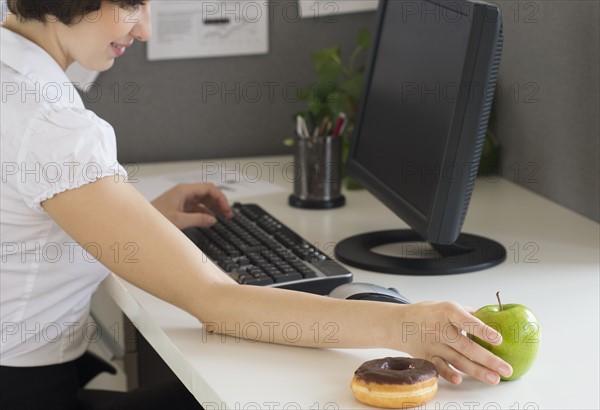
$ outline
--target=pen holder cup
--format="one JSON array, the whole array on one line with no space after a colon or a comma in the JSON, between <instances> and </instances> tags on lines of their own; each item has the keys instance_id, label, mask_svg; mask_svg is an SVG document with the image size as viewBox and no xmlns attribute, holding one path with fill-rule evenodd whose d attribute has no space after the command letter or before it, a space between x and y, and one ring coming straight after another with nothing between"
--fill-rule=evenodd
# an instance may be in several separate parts
<instances>
[{"instance_id":1,"label":"pen holder cup","mask_svg":"<svg viewBox=\"0 0 600 410\"><path fill-rule=\"evenodd\" d=\"M342 178L342 138L334 137L301 138L296 135L294 147L294 192L289 198L289 206L307 209L330 209L340 207L345 204L345 197L341 194Z\"/></svg>"}]
</instances>

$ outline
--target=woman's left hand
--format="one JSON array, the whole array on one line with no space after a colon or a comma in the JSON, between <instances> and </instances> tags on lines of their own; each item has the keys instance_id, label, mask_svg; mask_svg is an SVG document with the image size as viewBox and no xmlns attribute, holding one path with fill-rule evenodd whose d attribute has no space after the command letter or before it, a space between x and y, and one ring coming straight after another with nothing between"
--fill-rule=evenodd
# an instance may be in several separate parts
<instances>
[{"instance_id":1,"label":"woman's left hand","mask_svg":"<svg viewBox=\"0 0 600 410\"><path fill-rule=\"evenodd\" d=\"M183 229L190 227L210 227L216 223L215 213L220 214L228 218L233 217L233 213L223 192L214 185L209 183L201 183L197 184L179 184L152 201L152 205L158 210L178 228Z\"/></svg>"}]
</instances>

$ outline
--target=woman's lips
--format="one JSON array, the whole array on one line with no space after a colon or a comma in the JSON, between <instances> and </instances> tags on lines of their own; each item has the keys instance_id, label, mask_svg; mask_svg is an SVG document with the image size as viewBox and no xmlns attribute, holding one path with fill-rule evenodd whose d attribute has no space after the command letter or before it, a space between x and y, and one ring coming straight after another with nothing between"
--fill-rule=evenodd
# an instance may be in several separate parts
<instances>
[{"instance_id":1,"label":"woman's lips","mask_svg":"<svg viewBox=\"0 0 600 410\"><path fill-rule=\"evenodd\" d=\"M121 44L113 42L114 43L111 43L112 48L117 58L123 55L128 47L130 47L131 44Z\"/></svg>"}]
</instances>

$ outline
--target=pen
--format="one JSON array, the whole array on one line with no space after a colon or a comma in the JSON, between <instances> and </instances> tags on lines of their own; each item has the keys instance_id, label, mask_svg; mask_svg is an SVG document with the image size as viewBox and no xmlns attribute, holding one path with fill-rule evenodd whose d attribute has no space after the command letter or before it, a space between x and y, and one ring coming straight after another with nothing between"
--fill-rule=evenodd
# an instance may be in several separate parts
<instances>
[{"instance_id":1,"label":"pen","mask_svg":"<svg viewBox=\"0 0 600 410\"><path fill-rule=\"evenodd\" d=\"M298 137L302 138L305 137L301 134L303 134L301 122L302 120L302 118L299 114L297 117L296 132L298 136Z\"/></svg>"},{"instance_id":2,"label":"pen","mask_svg":"<svg viewBox=\"0 0 600 410\"><path fill-rule=\"evenodd\" d=\"M303 117L299 117L301 118L300 124L301 122L301 126L303 138L310 138L310 136L305 119Z\"/></svg>"},{"instance_id":3,"label":"pen","mask_svg":"<svg viewBox=\"0 0 600 410\"><path fill-rule=\"evenodd\" d=\"M348 118L345 116L344 120L338 135L341 136L343 135L347 126L349 122Z\"/></svg>"},{"instance_id":4,"label":"pen","mask_svg":"<svg viewBox=\"0 0 600 410\"><path fill-rule=\"evenodd\" d=\"M318 136L320 136L325 137L327 134L331 126L331 121L329 117L327 116L326 116L321 123L321 124L319 128Z\"/></svg>"},{"instance_id":5,"label":"pen","mask_svg":"<svg viewBox=\"0 0 600 410\"><path fill-rule=\"evenodd\" d=\"M345 128L345 124L347 119L347 117L345 113L340 113L336 122L336 124L332 135L334 138L337 137L343 133L343 128Z\"/></svg>"},{"instance_id":6,"label":"pen","mask_svg":"<svg viewBox=\"0 0 600 410\"><path fill-rule=\"evenodd\" d=\"M309 138L310 137L305 120L302 116L298 115L297 118L296 131L299 137L303 139Z\"/></svg>"},{"instance_id":7,"label":"pen","mask_svg":"<svg viewBox=\"0 0 600 410\"><path fill-rule=\"evenodd\" d=\"M311 136L315 139L319 137L320 131L321 126L316 127L316 123L315 121L315 126L311 133Z\"/></svg>"}]
</instances>

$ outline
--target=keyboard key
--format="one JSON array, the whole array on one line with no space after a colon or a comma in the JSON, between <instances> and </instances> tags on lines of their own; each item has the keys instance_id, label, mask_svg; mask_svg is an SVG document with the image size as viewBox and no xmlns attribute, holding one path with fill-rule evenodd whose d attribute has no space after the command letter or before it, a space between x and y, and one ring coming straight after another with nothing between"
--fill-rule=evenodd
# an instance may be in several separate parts
<instances>
[{"instance_id":1,"label":"keyboard key","mask_svg":"<svg viewBox=\"0 0 600 410\"><path fill-rule=\"evenodd\" d=\"M245 280L253 277L250 276L252 275L249 275L242 271L237 270L230 273L230 277L234 280L239 283L244 283Z\"/></svg>"},{"instance_id":2,"label":"keyboard key","mask_svg":"<svg viewBox=\"0 0 600 410\"><path fill-rule=\"evenodd\" d=\"M300 271L302 276L307 279L313 278L317 278L318 277L316 273L312 270L307 268L304 270L302 270Z\"/></svg>"},{"instance_id":3,"label":"keyboard key","mask_svg":"<svg viewBox=\"0 0 600 410\"><path fill-rule=\"evenodd\" d=\"M237 259L236 263L241 266L245 266L250 264L250 260L249 259L245 257L242 257Z\"/></svg>"},{"instance_id":4,"label":"keyboard key","mask_svg":"<svg viewBox=\"0 0 600 410\"><path fill-rule=\"evenodd\" d=\"M233 272L233 271L238 269L240 267L235 262L231 261L227 262L226 262L220 265L226 272Z\"/></svg>"},{"instance_id":5,"label":"keyboard key","mask_svg":"<svg viewBox=\"0 0 600 410\"><path fill-rule=\"evenodd\" d=\"M266 274L261 268L257 267L252 267L247 271L255 277L260 276L267 276Z\"/></svg>"},{"instance_id":6,"label":"keyboard key","mask_svg":"<svg viewBox=\"0 0 600 410\"><path fill-rule=\"evenodd\" d=\"M240 283L242 284L249 285L262 286L269 285L274 283L272 279L270 277L266 276L265 277L257 278L248 277L244 278L244 281Z\"/></svg>"},{"instance_id":7,"label":"keyboard key","mask_svg":"<svg viewBox=\"0 0 600 410\"><path fill-rule=\"evenodd\" d=\"M275 276L274 277L274 281L277 283L288 282L302 279L302 276L298 273L290 273L286 274L279 274Z\"/></svg>"}]
</instances>

